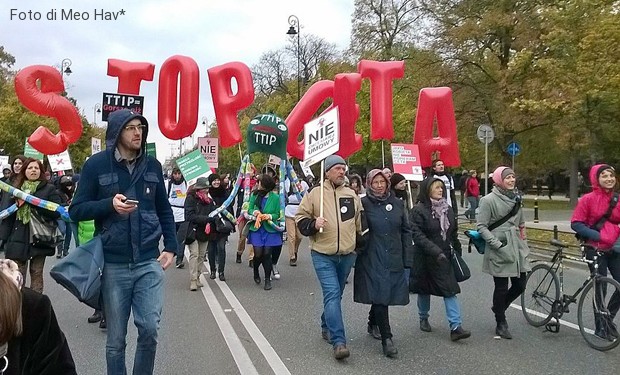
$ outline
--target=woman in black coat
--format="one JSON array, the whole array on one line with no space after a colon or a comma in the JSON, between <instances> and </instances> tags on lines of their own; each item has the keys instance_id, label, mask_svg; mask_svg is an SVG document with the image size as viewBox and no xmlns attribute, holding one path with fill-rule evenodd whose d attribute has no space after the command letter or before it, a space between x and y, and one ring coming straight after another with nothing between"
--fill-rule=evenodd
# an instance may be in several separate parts
<instances>
[{"instance_id":1,"label":"woman in black coat","mask_svg":"<svg viewBox=\"0 0 620 375\"><path fill-rule=\"evenodd\" d=\"M30 228L30 222L32 215L36 214L50 226L57 227L56 221L61 215L57 212L37 207L29 203L18 200L20 207L16 213L2 221L3 230L9 230L9 235L5 248L7 258L15 261L18 265L21 273L26 277L28 262L31 280L30 288L40 293L43 293L43 271L46 256L54 256L56 244L50 245L43 244L39 245L33 243ZM15 181L14 186L36 197L60 204L61 199L55 187L47 182L44 173L45 169L41 161L30 158L24 164Z\"/></svg>"},{"instance_id":2,"label":"woman in black coat","mask_svg":"<svg viewBox=\"0 0 620 375\"><path fill-rule=\"evenodd\" d=\"M392 341L392 335L389 323L388 306L393 305L408 305L409 299L408 282L405 269L411 267L412 259L412 244L411 231L406 210L402 201L395 197L390 190L390 182L379 169L373 169L367 176L367 187L366 196L361 200L368 227L368 231L365 249L359 253L355 263L354 284L354 301L360 303L371 304L371 309L369 314L368 331L373 337L382 339L383 353L391 358L397 354L397 350Z\"/></svg>"},{"instance_id":3,"label":"woman in black coat","mask_svg":"<svg viewBox=\"0 0 620 375\"><path fill-rule=\"evenodd\" d=\"M451 265L452 249L461 255L462 250L458 239L457 226L453 212L443 195L446 186L440 179L431 177L423 181L420 186L418 198L419 203L414 207L412 215L412 224L414 247L413 267L411 272L410 287L411 292L418 294L418 309L420 320L420 329L429 333L432 329L428 321L430 308L430 294L443 297L451 333L451 340L455 341L469 337L471 333L462 328L460 308L456 295L461 292Z\"/></svg>"}]
</instances>

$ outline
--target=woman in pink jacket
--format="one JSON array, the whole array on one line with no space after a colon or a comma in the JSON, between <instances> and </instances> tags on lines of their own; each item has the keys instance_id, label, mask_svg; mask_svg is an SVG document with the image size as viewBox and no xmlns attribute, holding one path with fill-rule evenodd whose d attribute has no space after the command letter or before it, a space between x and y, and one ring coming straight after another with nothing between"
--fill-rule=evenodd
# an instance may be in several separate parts
<instances>
[{"instance_id":1,"label":"woman in pink jacket","mask_svg":"<svg viewBox=\"0 0 620 375\"><path fill-rule=\"evenodd\" d=\"M620 281L620 253L613 251L612 248L620 232L620 204L615 206L606 220L601 221L609 209L612 199L618 199L618 195L615 191L616 185L616 177L614 168L606 164L593 165L590 171L590 179L593 191L585 195L579 200L571 219L571 227L588 246L586 253L587 259L593 259L594 253L593 249L598 250L602 255L598 257L598 273L606 277L608 269L615 281ZM597 324L596 335L611 340L618 338L619 334L613 320L617 313L620 306L620 296L616 290L609 301L610 319L607 329L601 329L602 325ZM589 265L591 272L594 266Z\"/></svg>"}]
</instances>

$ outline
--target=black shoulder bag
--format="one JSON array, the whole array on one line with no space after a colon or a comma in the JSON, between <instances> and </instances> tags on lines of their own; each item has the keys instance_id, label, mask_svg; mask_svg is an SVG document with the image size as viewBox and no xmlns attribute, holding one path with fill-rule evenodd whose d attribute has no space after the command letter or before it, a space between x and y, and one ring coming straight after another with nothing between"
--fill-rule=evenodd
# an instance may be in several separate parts
<instances>
[{"instance_id":1,"label":"black shoulder bag","mask_svg":"<svg viewBox=\"0 0 620 375\"><path fill-rule=\"evenodd\" d=\"M467 230L463 233L469 238L468 248L468 252L471 253L472 244L474 246L479 254L484 254L486 245L486 241L482 238L477 230ZM512 217L517 214L521 206L521 200L518 200L510 212L499 220L492 224L488 226L488 230L491 231L497 228L502 225L508 220Z\"/></svg>"}]
</instances>

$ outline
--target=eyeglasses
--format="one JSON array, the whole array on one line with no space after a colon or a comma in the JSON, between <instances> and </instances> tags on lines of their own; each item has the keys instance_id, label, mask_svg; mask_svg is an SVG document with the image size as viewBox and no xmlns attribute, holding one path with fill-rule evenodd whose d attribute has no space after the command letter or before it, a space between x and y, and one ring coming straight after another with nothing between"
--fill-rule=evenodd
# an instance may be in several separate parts
<instances>
[{"instance_id":1,"label":"eyeglasses","mask_svg":"<svg viewBox=\"0 0 620 375\"><path fill-rule=\"evenodd\" d=\"M380 185L385 185L387 184L385 180L376 180L378 181L374 181L373 180L372 185L382 186Z\"/></svg>"},{"instance_id":2,"label":"eyeglasses","mask_svg":"<svg viewBox=\"0 0 620 375\"><path fill-rule=\"evenodd\" d=\"M123 129L128 132L133 132L138 131L143 132L147 127L146 125L142 124L138 125L133 125L127 126Z\"/></svg>"}]
</instances>

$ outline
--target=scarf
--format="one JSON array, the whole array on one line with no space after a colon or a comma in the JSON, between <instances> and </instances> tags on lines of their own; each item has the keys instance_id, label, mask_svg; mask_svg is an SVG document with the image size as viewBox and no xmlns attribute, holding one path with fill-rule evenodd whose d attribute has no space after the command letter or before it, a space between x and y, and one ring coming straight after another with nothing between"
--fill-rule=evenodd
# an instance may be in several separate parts
<instances>
[{"instance_id":1,"label":"scarf","mask_svg":"<svg viewBox=\"0 0 620 375\"><path fill-rule=\"evenodd\" d=\"M205 190L197 190L196 192L196 196L197 196L199 200L208 205L209 204L213 201Z\"/></svg>"},{"instance_id":2,"label":"scarf","mask_svg":"<svg viewBox=\"0 0 620 375\"><path fill-rule=\"evenodd\" d=\"M31 216L31 211L30 204L27 204L23 201L21 201L21 205L17 212L17 219L21 221L22 223L27 224L30 222ZM37 188L41 181L31 181L27 180L21 185L21 190L26 193L31 194L35 192Z\"/></svg>"},{"instance_id":3,"label":"scarf","mask_svg":"<svg viewBox=\"0 0 620 375\"><path fill-rule=\"evenodd\" d=\"M390 195L390 181L381 170L377 169L373 169L368 173L366 182L367 190L366 194L371 197L377 201L384 201L388 199ZM374 190L372 186L372 182L377 175L381 175L385 179L386 183L385 187L385 191L381 194Z\"/></svg>"},{"instance_id":4,"label":"scarf","mask_svg":"<svg viewBox=\"0 0 620 375\"><path fill-rule=\"evenodd\" d=\"M520 199L520 193L516 187L512 190L509 190L502 187L496 184L494 187L497 189L498 193L499 193L506 196L511 199L514 200Z\"/></svg>"},{"instance_id":5,"label":"scarf","mask_svg":"<svg viewBox=\"0 0 620 375\"><path fill-rule=\"evenodd\" d=\"M447 213L449 209L451 209L447 202L445 198L442 198L438 200L431 199L431 210L433 218L439 219L442 239L445 241L447 237L447 232L450 226L449 219Z\"/></svg>"}]
</instances>

